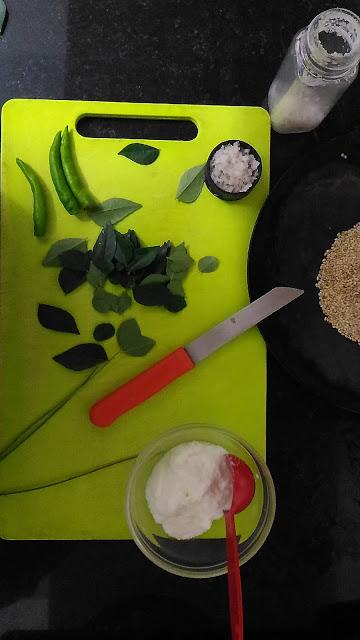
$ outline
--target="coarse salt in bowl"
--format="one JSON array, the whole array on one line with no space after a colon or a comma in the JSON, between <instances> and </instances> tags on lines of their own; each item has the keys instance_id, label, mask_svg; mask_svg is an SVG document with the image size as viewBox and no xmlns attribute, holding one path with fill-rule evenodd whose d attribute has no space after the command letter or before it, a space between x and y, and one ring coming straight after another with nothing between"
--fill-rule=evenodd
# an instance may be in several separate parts
<instances>
[{"instance_id":1,"label":"coarse salt in bowl","mask_svg":"<svg viewBox=\"0 0 360 640\"><path fill-rule=\"evenodd\" d=\"M249 143L239 140L227 140L219 144L214 148L209 157L206 165L205 176L205 181L208 188L214 195L224 200L238 200L245 197L252 191L259 181L261 176L262 168L261 158L257 152Z\"/></svg>"},{"instance_id":2,"label":"coarse salt in bowl","mask_svg":"<svg viewBox=\"0 0 360 640\"><path fill-rule=\"evenodd\" d=\"M148 445L138 457L129 479L126 496L126 515L129 528L134 541L145 556L158 566L171 573L189 578L207 578L225 574L227 570L226 547L226 536L224 518L214 521L208 533L191 539L179 540L167 535L161 525L155 521L150 511L146 496L147 483L157 463L173 448L185 443L196 442L209 443L220 447L243 460L252 470L255 480L255 495L249 506L236 516L236 524L239 541L240 564L244 564L260 549L269 534L274 519L276 502L273 482L269 471L264 461L252 448L236 434L212 425L192 424L170 430Z\"/></svg>"}]
</instances>

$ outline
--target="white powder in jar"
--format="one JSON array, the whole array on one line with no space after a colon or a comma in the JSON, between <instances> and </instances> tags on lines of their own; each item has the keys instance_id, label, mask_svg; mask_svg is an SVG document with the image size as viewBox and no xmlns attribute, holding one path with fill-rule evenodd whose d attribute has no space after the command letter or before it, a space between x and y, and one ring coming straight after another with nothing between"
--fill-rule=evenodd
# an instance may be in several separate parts
<instances>
[{"instance_id":1,"label":"white powder in jar","mask_svg":"<svg viewBox=\"0 0 360 640\"><path fill-rule=\"evenodd\" d=\"M224 510L230 509L232 498L232 474L230 466L225 457L227 451L221 447L205 442L192 441L176 446L166 453L155 466L148 480L146 487L146 497L149 508L155 521L160 524L168 535L178 539L189 539L199 535L210 529L213 520L221 518Z\"/></svg>"},{"instance_id":2,"label":"white powder in jar","mask_svg":"<svg viewBox=\"0 0 360 640\"><path fill-rule=\"evenodd\" d=\"M212 179L217 186L224 191L232 193L238 193L248 191L258 177L260 164L251 152L249 148L241 148L240 142L236 141L234 143L230 143L223 145L214 154L210 162L210 174Z\"/></svg>"}]
</instances>

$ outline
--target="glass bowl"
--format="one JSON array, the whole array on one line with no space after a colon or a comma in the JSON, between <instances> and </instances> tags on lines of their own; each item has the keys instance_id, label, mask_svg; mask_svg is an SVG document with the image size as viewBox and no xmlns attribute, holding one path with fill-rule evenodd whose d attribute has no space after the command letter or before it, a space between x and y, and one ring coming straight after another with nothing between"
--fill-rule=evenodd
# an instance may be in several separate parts
<instances>
[{"instance_id":1,"label":"glass bowl","mask_svg":"<svg viewBox=\"0 0 360 640\"><path fill-rule=\"evenodd\" d=\"M165 433L147 447L138 457L129 479L126 496L126 515L130 531L135 542L144 555L162 569L179 576L195 578L209 578L227 573L224 517L214 522L210 530L206 534L190 540L177 540L168 536L159 524L155 522L149 510L145 495L146 484L154 466L168 450L184 442L203 441L218 445L245 461L253 471L256 483L255 496L250 505L241 513L236 516L236 528L239 539L240 565L246 562L261 548L269 533L274 519L276 504L274 485L269 471L264 461L248 444L235 434L215 426L194 424L176 428Z\"/></svg>"}]
</instances>

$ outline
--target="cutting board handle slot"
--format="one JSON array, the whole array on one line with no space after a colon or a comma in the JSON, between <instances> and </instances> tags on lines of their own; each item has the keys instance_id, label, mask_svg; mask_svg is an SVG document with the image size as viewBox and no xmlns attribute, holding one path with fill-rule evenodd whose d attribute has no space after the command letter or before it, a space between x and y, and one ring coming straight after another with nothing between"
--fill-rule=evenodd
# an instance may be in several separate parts
<instances>
[{"instance_id":1,"label":"cutting board handle slot","mask_svg":"<svg viewBox=\"0 0 360 640\"><path fill-rule=\"evenodd\" d=\"M76 127L79 134L85 137L152 140L190 141L195 139L198 134L198 128L195 122L191 119L182 118L140 117L112 116L91 116L85 115L77 120Z\"/></svg>"}]
</instances>

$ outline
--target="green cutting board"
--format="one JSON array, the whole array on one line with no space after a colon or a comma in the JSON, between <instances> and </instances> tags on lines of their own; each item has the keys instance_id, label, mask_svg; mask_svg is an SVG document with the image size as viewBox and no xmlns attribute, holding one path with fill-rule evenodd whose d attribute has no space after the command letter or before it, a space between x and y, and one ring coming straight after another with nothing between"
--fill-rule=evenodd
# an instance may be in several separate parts
<instances>
[{"instance_id":1,"label":"green cutting board","mask_svg":"<svg viewBox=\"0 0 360 640\"><path fill-rule=\"evenodd\" d=\"M177 315L159 308L144 308L134 302L124 317L137 319L144 334L156 339L157 345L144 359L118 355L35 434L0 462L0 536L13 539L127 539L129 534L124 515L124 491L134 457L156 436L174 426L192 422L211 422L238 433L265 456L265 414L266 376L265 347L256 327L238 338L152 399L121 418L110 429L97 429L89 422L88 409L94 402L177 347L183 345L248 303L246 268L249 239L260 208L269 190L269 116L262 108L241 107L142 104L35 100L10 100L2 110L1 258L1 363L0 454L24 428L76 387L88 374L69 371L53 361L51 357L81 342L92 341L93 328L106 317L91 306L92 289L88 283L65 297L57 283L58 269L42 267L41 262L49 246L59 238L86 237L91 248L100 230L92 221L69 215L60 204L51 182L47 156L55 133L67 124L73 131L76 156L82 172L94 195L101 201L117 196L140 202L143 207L116 226L122 233L133 227L146 245L184 241L195 261L204 255L217 255L221 265L215 273L201 275L195 265L185 283L188 307ZM235 203L225 203L212 196L205 187L196 203L186 204L174 199L180 175L192 166L205 162L212 148L224 139L245 139L260 152L264 170L259 185L248 197ZM76 122L85 114L124 117L190 119L196 123L199 135L192 141L149 141L161 150L158 160L150 166L140 166L117 154L130 140L84 138L75 131ZM32 192L14 160L19 157L35 169L45 182L51 223L45 239L35 239L32 232ZM37 303L57 305L70 311L75 317L82 335L61 334L44 329L37 321ZM104 343L110 358L118 351L115 338ZM117 325L124 318L110 312L106 319ZM210 535L220 534L216 526Z\"/></svg>"}]
</instances>

